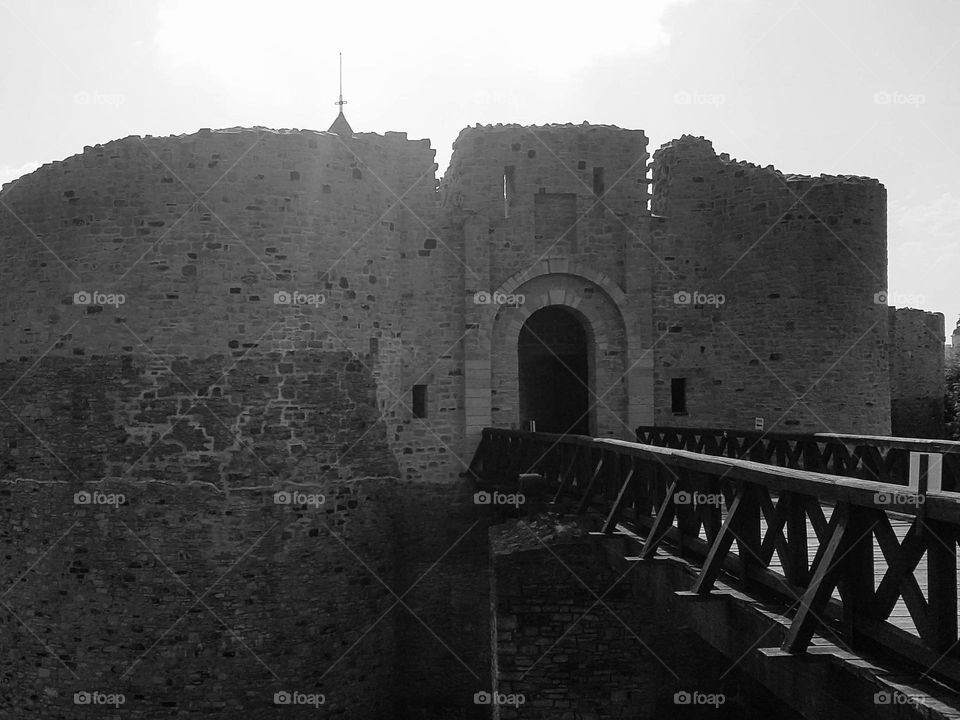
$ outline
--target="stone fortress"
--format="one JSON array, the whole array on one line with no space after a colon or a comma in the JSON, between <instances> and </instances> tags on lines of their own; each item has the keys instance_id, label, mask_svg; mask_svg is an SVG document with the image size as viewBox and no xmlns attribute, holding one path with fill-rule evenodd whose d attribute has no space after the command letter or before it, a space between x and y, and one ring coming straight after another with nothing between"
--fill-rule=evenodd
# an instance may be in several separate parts
<instances>
[{"instance_id":1,"label":"stone fortress","mask_svg":"<svg viewBox=\"0 0 960 720\"><path fill-rule=\"evenodd\" d=\"M645 132L601 125L479 126L462 130L441 181L429 141L351 131L342 114L329 132L237 128L171 137L130 137L90 148L4 186L0 196L2 358L3 588L0 629L3 710L40 718L97 716L69 700L77 691L123 692L126 717L273 717L272 693L285 689L324 692L335 717L401 717L401 708L459 707L490 679L486 535L460 479L485 426L520 427L630 439L637 424L933 437L942 418L943 315L887 307L886 192L877 180L853 176L799 176L717 155L709 140L685 135L649 154Z\"/></svg>"}]
</instances>

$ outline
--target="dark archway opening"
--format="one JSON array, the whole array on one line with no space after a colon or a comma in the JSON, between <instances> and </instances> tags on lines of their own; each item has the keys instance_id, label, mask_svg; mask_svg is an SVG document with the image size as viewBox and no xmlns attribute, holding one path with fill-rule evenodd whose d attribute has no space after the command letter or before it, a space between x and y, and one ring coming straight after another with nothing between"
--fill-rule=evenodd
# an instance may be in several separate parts
<instances>
[{"instance_id":1,"label":"dark archway opening","mask_svg":"<svg viewBox=\"0 0 960 720\"><path fill-rule=\"evenodd\" d=\"M589 343L586 329L577 315L561 306L550 306L534 312L526 321L520 331L518 349L520 421L536 421L536 431L590 435L589 390Z\"/></svg>"}]
</instances>

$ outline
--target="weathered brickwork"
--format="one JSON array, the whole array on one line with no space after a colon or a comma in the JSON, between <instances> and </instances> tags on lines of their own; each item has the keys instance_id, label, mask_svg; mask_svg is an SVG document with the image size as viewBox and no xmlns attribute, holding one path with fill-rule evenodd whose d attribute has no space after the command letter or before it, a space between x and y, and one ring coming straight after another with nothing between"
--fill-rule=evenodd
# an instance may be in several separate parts
<instances>
[{"instance_id":1,"label":"weathered brickwork","mask_svg":"<svg viewBox=\"0 0 960 720\"><path fill-rule=\"evenodd\" d=\"M282 691L324 695L325 716L392 718L398 656L392 622L377 622L393 599L376 577L394 583L396 557L384 550L384 528L392 526L394 483L381 481L332 482L298 488L306 494L324 494L324 504L295 506L274 503L274 487L224 493L201 484L174 486L157 482L111 482L96 488L100 493L125 495L122 505L76 505L70 484L22 481L1 490L4 606L0 635L4 652L0 715L5 717L78 718L126 717L130 718L277 717L274 694ZM74 693L124 694L121 708L75 704Z\"/></svg>"},{"instance_id":2,"label":"weathered brickwork","mask_svg":"<svg viewBox=\"0 0 960 720\"><path fill-rule=\"evenodd\" d=\"M594 404L591 415L599 434L620 437L627 428L626 375L630 359L625 351L626 337L622 316L617 306L602 287L578 275L561 272L562 265L553 261L554 273L541 275L522 283L516 291L525 297L523 308L501 307L495 317L491 346L495 348L513 348L514 352L494 351L492 358L493 398L492 417L494 425L504 426L516 421L518 410L515 404L519 395L517 345L519 333L525 319L537 310L556 304L568 306L580 316L584 325L590 329L596 353L590 388L593 399L603 398Z\"/></svg>"},{"instance_id":3,"label":"weathered brickwork","mask_svg":"<svg viewBox=\"0 0 960 720\"><path fill-rule=\"evenodd\" d=\"M458 137L451 166L442 184L444 204L463 233L467 301L465 311L466 431L469 445L484 424L521 424L516 339L521 324L541 307L559 305L577 310L591 337L591 433L626 437L637 423L752 428L760 417L766 430L890 433L887 306L877 299L886 289L886 193L878 181L854 176L794 176L716 155L709 141L685 136L656 151L649 180L644 134L605 127L568 125L536 127L503 126L467 129ZM470 298L476 290L522 295L528 300L522 306L475 305ZM677 410L671 384L676 378L686 381L683 401ZM567 216L574 206L577 222L564 234L555 219Z\"/></svg>"},{"instance_id":4,"label":"weathered brickwork","mask_svg":"<svg viewBox=\"0 0 960 720\"><path fill-rule=\"evenodd\" d=\"M944 345L944 314L914 309L890 309L889 317L891 355L890 360L892 423L892 431L895 436L933 438L944 437L944 357L940 350Z\"/></svg>"},{"instance_id":5,"label":"weathered brickwork","mask_svg":"<svg viewBox=\"0 0 960 720\"><path fill-rule=\"evenodd\" d=\"M394 610L397 620L397 642L403 656L398 671L398 707L404 711L398 717L421 718L488 718L471 703L477 688L490 686L490 617L488 528L492 518L484 515L473 502L474 484L465 481L428 483L404 482L397 489L397 532L393 541L404 560L398 564L397 579L403 603Z\"/></svg>"},{"instance_id":6,"label":"weathered brickwork","mask_svg":"<svg viewBox=\"0 0 960 720\"><path fill-rule=\"evenodd\" d=\"M460 367L450 285L462 270L456 256L437 243L445 229L439 221L433 154L427 141L407 141L404 135L361 135L345 140L328 133L236 130L169 138L128 138L85 150L81 155L42 168L4 189L0 230L7 259L0 272L5 287L17 289L0 298L0 326L7 339L2 358L31 362L43 354L81 359L134 357L157 373L182 358L212 363L228 374L234 362L268 353L302 354L320 350L351 352L378 380L376 413L389 424L388 439L407 478L461 467L450 448L460 447ZM429 382L429 426L411 417L410 386ZM119 307L72 304L76 291L125 295ZM275 294L300 292L301 304L277 304ZM279 402L296 399L297 390L285 384L276 390Z\"/></svg>"},{"instance_id":7,"label":"weathered brickwork","mask_svg":"<svg viewBox=\"0 0 960 720\"><path fill-rule=\"evenodd\" d=\"M201 481L223 491L272 483L346 479L364 476L397 477L400 469L385 439L387 428L377 412L377 388L366 366L371 357L340 351L319 351L266 353L233 361L218 355L202 359L174 358L168 365L140 355L84 358L47 356L35 364L31 358L0 363L0 381L6 389L4 470L7 477L92 483L107 478L132 478L182 484Z\"/></svg>"},{"instance_id":8,"label":"weathered brickwork","mask_svg":"<svg viewBox=\"0 0 960 720\"><path fill-rule=\"evenodd\" d=\"M475 442L483 425L520 423L516 341L520 325L537 309L555 304L579 311L593 340L591 394L591 429L600 436L630 437L630 428L652 420L652 371L649 282L650 264L636 261L648 212L647 139L642 131L585 125L511 126L466 128L455 142L451 165L442 182L444 205L463 232L466 290L466 420L468 440ZM519 307L473 304L476 291L523 295L527 302ZM560 223L543 215L550 209L566 219L573 208L574 223Z\"/></svg>"},{"instance_id":9,"label":"weathered brickwork","mask_svg":"<svg viewBox=\"0 0 960 720\"><path fill-rule=\"evenodd\" d=\"M490 529L493 558L495 677L494 690L503 704L493 707L494 718L547 718L557 720L624 718L697 717L744 718L797 717L749 680L669 611L656 603L644 602L643 580L638 573L617 573L602 561L585 528L552 515L542 515L528 520L509 522ZM705 694L724 694L724 702L718 706L690 707L674 703L674 693L695 691Z\"/></svg>"},{"instance_id":10,"label":"weathered brickwork","mask_svg":"<svg viewBox=\"0 0 960 720\"><path fill-rule=\"evenodd\" d=\"M844 176L796 177L716 155L709 141L687 136L658 150L653 159L653 247L663 263L657 263L654 296L658 347L656 374L656 422L669 425L753 428L754 417L764 417L764 427L790 431L825 431L888 434L890 418L886 305L874 300L886 287L886 199L884 187L874 180ZM670 404L670 378L687 378L687 415L674 414ZM703 293L702 303L677 304L674 293Z\"/></svg>"}]
</instances>

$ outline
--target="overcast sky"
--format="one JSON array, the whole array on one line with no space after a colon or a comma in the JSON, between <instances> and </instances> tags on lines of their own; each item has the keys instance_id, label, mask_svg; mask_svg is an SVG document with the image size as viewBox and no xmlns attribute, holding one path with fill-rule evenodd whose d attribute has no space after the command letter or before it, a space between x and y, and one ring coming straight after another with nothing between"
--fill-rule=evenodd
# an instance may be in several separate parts
<instances>
[{"instance_id":1,"label":"overcast sky","mask_svg":"<svg viewBox=\"0 0 960 720\"><path fill-rule=\"evenodd\" d=\"M404 130L413 138L431 138L443 174L458 130L473 123L604 123L647 130L652 149L684 133L707 136L718 152L788 172L868 175L879 179L888 189L890 303L945 313L948 339L960 313L960 2L953 0L634 0L627 2L429 2L379 3L218 0L0 0L0 182L8 181L42 164L81 152L83 147L130 135L191 133L203 127L261 126L326 129L336 115L338 50L344 52L346 113L355 131Z\"/></svg>"}]
</instances>

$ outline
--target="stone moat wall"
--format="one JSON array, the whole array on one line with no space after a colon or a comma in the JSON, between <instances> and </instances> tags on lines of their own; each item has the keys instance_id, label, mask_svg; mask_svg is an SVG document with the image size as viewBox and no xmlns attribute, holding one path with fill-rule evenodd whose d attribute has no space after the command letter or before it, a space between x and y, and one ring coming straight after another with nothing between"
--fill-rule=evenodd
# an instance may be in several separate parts
<instances>
[{"instance_id":1,"label":"stone moat wall","mask_svg":"<svg viewBox=\"0 0 960 720\"><path fill-rule=\"evenodd\" d=\"M358 480L301 486L300 493L325 496L323 505L285 505L274 503L275 487L221 493L208 485L114 482L83 490L61 483L21 482L3 487L3 607L2 715L6 717L89 718L120 715L129 718L276 717L275 692L324 695L323 712L332 717L393 718L398 652L393 618L377 622L393 600L378 578L393 586L398 558L383 551L385 530L393 525L395 489L390 482ZM76 703L76 692L125 697L119 708ZM76 492L102 493L103 499L123 495L122 505L75 504Z\"/></svg>"},{"instance_id":2,"label":"stone moat wall","mask_svg":"<svg viewBox=\"0 0 960 720\"><path fill-rule=\"evenodd\" d=\"M582 519L545 514L494 526L490 531L493 561L495 677L494 692L500 704L492 707L494 718L534 718L600 720L619 718L703 718L760 719L774 717L792 720L800 717L736 668L734 659L722 656L685 624L680 614L653 600L656 594L640 562L626 571L612 569ZM676 695L723 696L723 701L701 705L677 703Z\"/></svg>"}]
</instances>

